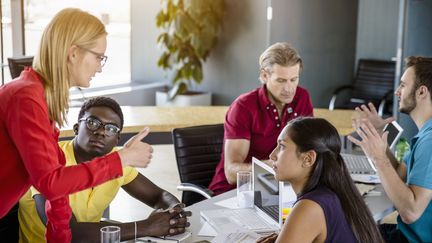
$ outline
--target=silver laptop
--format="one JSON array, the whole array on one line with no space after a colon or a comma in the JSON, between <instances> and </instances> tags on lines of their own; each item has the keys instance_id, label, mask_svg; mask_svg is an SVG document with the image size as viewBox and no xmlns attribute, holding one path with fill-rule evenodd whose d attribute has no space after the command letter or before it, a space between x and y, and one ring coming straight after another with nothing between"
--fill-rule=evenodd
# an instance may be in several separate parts
<instances>
[{"instance_id":1,"label":"silver laptop","mask_svg":"<svg viewBox=\"0 0 432 243\"><path fill-rule=\"evenodd\" d=\"M254 198L254 208L238 209L224 209L204 210L199 213L217 232L225 232L223 233L238 232L248 230L258 233L271 232L279 230L282 224L282 211L281 207L282 203L282 198L279 193L283 191L283 182L277 182L274 178L274 171L270 166L255 158L252 161L252 166Z\"/></svg>"},{"instance_id":2,"label":"silver laptop","mask_svg":"<svg viewBox=\"0 0 432 243\"><path fill-rule=\"evenodd\" d=\"M373 163L367 156L363 155L349 154L345 153L341 153L342 156L346 164L348 169L351 174L372 174L370 175L376 174L376 169ZM401 135L403 131L402 127L395 121L393 121L386 126L383 131L389 131L388 138L388 142L390 149L393 149Z\"/></svg>"}]
</instances>

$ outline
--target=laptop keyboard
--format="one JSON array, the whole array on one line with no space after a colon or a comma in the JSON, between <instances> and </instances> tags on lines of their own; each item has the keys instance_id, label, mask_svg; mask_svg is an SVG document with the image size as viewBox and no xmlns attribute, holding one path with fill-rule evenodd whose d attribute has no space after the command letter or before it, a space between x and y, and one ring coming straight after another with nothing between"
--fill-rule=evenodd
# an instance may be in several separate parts
<instances>
[{"instance_id":1,"label":"laptop keyboard","mask_svg":"<svg viewBox=\"0 0 432 243\"><path fill-rule=\"evenodd\" d=\"M231 210L230 214L231 213L232 213L230 218L235 221L236 221L236 223L247 229L252 231L257 230L268 229L269 225L263 219L259 217L254 213L247 213L237 210Z\"/></svg>"},{"instance_id":2,"label":"laptop keyboard","mask_svg":"<svg viewBox=\"0 0 432 243\"><path fill-rule=\"evenodd\" d=\"M274 220L278 221L279 217L279 211L278 213L279 208L278 205L272 205L268 206L263 206L261 209L266 212L267 212L267 214L271 216Z\"/></svg>"},{"instance_id":3,"label":"laptop keyboard","mask_svg":"<svg viewBox=\"0 0 432 243\"><path fill-rule=\"evenodd\" d=\"M366 156L362 155L346 154L341 154L344 160L349 172L352 174L375 174L374 170L370 164Z\"/></svg>"}]
</instances>

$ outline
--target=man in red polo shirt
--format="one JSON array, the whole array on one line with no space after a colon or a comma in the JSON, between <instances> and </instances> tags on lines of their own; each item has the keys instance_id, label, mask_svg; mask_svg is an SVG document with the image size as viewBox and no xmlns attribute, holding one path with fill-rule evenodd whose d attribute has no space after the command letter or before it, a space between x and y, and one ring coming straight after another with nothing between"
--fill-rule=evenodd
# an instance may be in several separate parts
<instances>
[{"instance_id":1,"label":"man in red polo shirt","mask_svg":"<svg viewBox=\"0 0 432 243\"><path fill-rule=\"evenodd\" d=\"M289 120L302 116L313 116L313 108L308 92L303 88L298 86L299 82L299 74L303 67L302 61L296 50L289 43L276 43L263 52L259 59L260 69L260 79L263 85L261 87L239 96L232 104L227 113L224 125L225 130L224 139L224 150L209 188L218 194L228 191L236 187L236 175L238 171L251 171L252 156L262 160L267 160L271 152L276 146L278 135Z\"/></svg>"}]
</instances>

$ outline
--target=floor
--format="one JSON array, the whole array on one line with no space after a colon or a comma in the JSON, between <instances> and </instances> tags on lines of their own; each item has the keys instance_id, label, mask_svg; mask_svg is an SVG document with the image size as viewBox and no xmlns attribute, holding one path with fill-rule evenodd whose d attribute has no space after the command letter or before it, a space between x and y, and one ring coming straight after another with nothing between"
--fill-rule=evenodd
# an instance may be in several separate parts
<instances>
[{"instance_id":1,"label":"floor","mask_svg":"<svg viewBox=\"0 0 432 243\"><path fill-rule=\"evenodd\" d=\"M152 160L147 168L138 169L139 172L148 178L154 183L160 187L168 191L181 200L181 193L176 190L176 186L180 183L174 152L174 148L172 144L168 145L153 145L154 151ZM120 189L120 190L116 197L110 206L110 219L111 219L123 222L146 219L153 209L128 195L124 190Z\"/></svg>"}]
</instances>

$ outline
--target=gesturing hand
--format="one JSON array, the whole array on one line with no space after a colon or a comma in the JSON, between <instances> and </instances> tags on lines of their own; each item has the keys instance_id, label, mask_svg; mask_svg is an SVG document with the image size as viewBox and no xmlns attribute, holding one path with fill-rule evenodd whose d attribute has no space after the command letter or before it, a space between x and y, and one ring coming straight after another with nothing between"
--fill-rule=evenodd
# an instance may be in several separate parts
<instances>
[{"instance_id":1,"label":"gesturing hand","mask_svg":"<svg viewBox=\"0 0 432 243\"><path fill-rule=\"evenodd\" d=\"M388 160L386 155L386 151L388 146L387 142L388 132L384 132L381 136L369 120L365 119L358 119L353 122L353 126L356 130L361 139L361 141L351 136L348 136L348 139L355 144L361 147L365 154L377 165L377 163L383 163Z\"/></svg>"},{"instance_id":2,"label":"gesturing hand","mask_svg":"<svg viewBox=\"0 0 432 243\"><path fill-rule=\"evenodd\" d=\"M374 105L370 102L369 101L368 106L364 105L359 106L361 107L356 107L355 109L360 119L365 119L369 120L376 130L381 131L382 131L385 125L395 120L395 118L391 117L384 119L383 118L379 116Z\"/></svg>"},{"instance_id":3,"label":"gesturing hand","mask_svg":"<svg viewBox=\"0 0 432 243\"><path fill-rule=\"evenodd\" d=\"M124 148L120 149L118 152L123 165L124 166L131 166L144 168L147 167L151 160L152 156L153 150L152 146L148 144L141 141L144 138L150 133L150 129L147 127L134 136L125 143Z\"/></svg>"}]
</instances>

